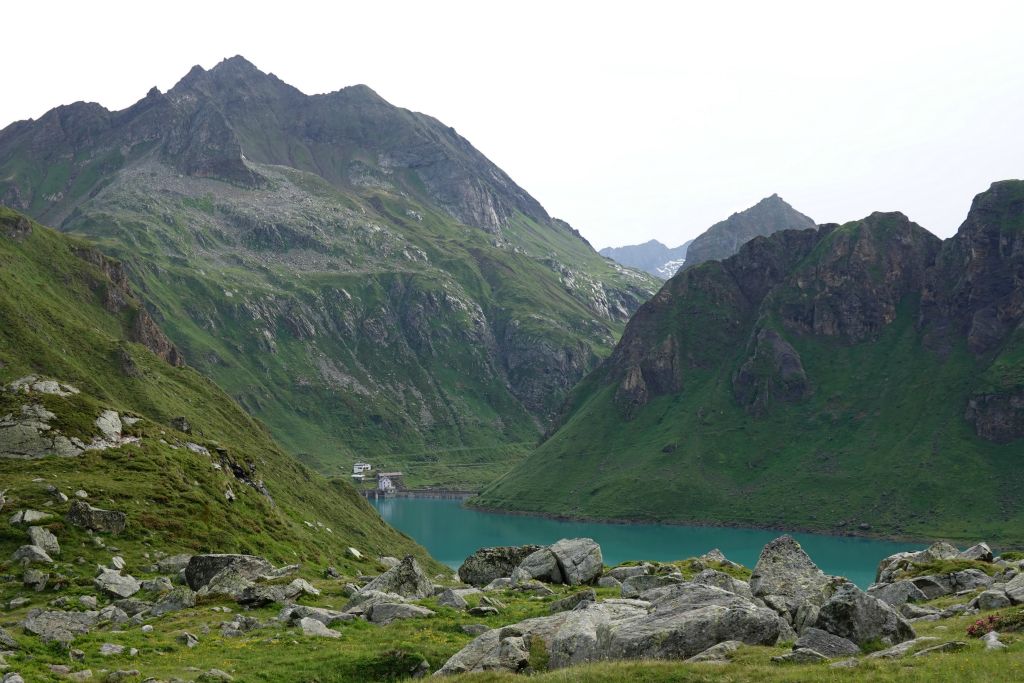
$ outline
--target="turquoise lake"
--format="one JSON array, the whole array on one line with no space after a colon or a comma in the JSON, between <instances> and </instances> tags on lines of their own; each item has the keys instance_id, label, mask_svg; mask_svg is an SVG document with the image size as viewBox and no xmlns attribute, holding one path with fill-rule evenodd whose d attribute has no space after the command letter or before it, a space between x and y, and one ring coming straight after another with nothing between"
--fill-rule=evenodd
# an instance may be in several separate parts
<instances>
[{"instance_id":1,"label":"turquoise lake","mask_svg":"<svg viewBox=\"0 0 1024 683\"><path fill-rule=\"evenodd\" d=\"M731 560L753 568L764 545L784 532L748 529L670 525L624 524L566 521L538 517L482 512L462 507L461 501L423 498L393 498L373 502L384 520L410 536L427 549L436 560L456 569L467 556L480 547L491 546L553 543L561 538L590 537L600 543L606 565L639 559L667 561L697 556L717 547ZM825 573L847 577L864 589L873 582L876 568L881 559L896 552L924 548L919 544L800 533L791 533Z\"/></svg>"}]
</instances>

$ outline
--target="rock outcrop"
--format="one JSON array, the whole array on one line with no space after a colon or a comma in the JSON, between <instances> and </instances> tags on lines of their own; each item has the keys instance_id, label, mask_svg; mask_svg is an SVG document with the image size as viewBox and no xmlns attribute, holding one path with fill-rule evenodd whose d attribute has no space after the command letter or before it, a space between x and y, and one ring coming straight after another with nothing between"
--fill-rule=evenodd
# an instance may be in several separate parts
<instances>
[{"instance_id":1,"label":"rock outcrop","mask_svg":"<svg viewBox=\"0 0 1024 683\"><path fill-rule=\"evenodd\" d=\"M124 512L112 511L94 507L82 500L75 500L71 505L66 517L67 521L76 526L102 533L120 534L124 529L128 520Z\"/></svg>"},{"instance_id":2,"label":"rock outcrop","mask_svg":"<svg viewBox=\"0 0 1024 683\"><path fill-rule=\"evenodd\" d=\"M511 577L513 570L528 556L541 548L533 544L522 546L509 546L481 548L468 556L458 570L458 575L463 582L471 585L480 587L485 586L495 579L506 577Z\"/></svg>"}]
</instances>

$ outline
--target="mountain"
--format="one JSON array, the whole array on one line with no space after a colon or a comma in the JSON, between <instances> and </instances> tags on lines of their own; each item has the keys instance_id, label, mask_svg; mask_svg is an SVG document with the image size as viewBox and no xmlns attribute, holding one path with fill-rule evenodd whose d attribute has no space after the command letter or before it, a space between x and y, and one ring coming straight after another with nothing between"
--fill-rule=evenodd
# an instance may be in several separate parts
<instances>
[{"instance_id":1,"label":"mountain","mask_svg":"<svg viewBox=\"0 0 1024 683\"><path fill-rule=\"evenodd\" d=\"M696 238L674 248L669 248L657 240L651 240L643 244L601 249L600 254L628 267L639 269L663 280L671 278L683 266L690 267L711 260L722 260L737 253L741 246L755 237L769 235L782 230L798 230L816 227L813 220L797 211L774 193L748 209L737 213L707 229Z\"/></svg>"},{"instance_id":2,"label":"mountain","mask_svg":"<svg viewBox=\"0 0 1024 683\"><path fill-rule=\"evenodd\" d=\"M357 458L407 470L407 484L474 487L506 468L533 444L572 386L610 352L629 315L657 289L651 277L603 260L569 224L549 217L541 205L450 127L430 117L393 106L363 85L309 97L237 56L207 71L197 66L166 94L156 90L122 112L83 102L56 108L37 120L14 123L0 132L0 200L69 233L88 237L123 262L129 278L151 304L153 317L195 368L211 377L251 414L265 421L281 444L323 471L345 472Z\"/></svg>"},{"instance_id":3,"label":"mountain","mask_svg":"<svg viewBox=\"0 0 1024 683\"><path fill-rule=\"evenodd\" d=\"M797 230L814 228L815 224L812 219L797 211L777 195L773 194L750 208L732 215L728 218L712 226L692 241L686 255L686 267L692 267L711 260L721 260L736 254L741 246L757 236L766 236L782 230Z\"/></svg>"},{"instance_id":4,"label":"mountain","mask_svg":"<svg viewBox=\"0 0 1024 683\"><path fill-rule=\"evenodd\" d=\"M478 506L580 516L682 521L953 538L986 536L1004 543L1024 544L1024 506L1019 495L1024 479L1019 460L1024 439L1024 181L1003 181L977 197L957 235L943 242L899 213L877 213L859 221L754 238L733 257L684 269L634 315L612 356L573 390L559 429L529 458L480 494Z\"/></svg>"},{"instance_id":5,"label":"mountain","mask_svg":"<svg viewBox=\"0 0 1024 683\"><path fill-rule=\"evenodd\" d=\"M360 548L368 556L414 554L435 567L422 548L387 525L348 482L329 482L282 451L262 427L216 386L189 366L151 317L127 281L123 264L107 257L89 243L51 231L6 208L0 207L0 458L4 474L0 503L6 517L25 507L62 516L80 489L94 506L125 513L128 524L117 539L117 551L138 568L151 553L240 552L261 554L281 564L300 562L319 567L332 564L360 572L375 569L375 559L359 562L345 556L348 546ZM55 519L43 522L59 534L67 552L91 558L74 565L69 557L61 572L84 573L87 586L96 572L92 559L104 565L111 554L82 530ZM9 525L0 534L8 553L25 542L25 530Z\"/></svg>"},{"instance_id":6,"label":"mountain","mask_svg":"<svg viewBox=\"0 0 1024 683\"><path fill-rule=\"evenodd\" d=\"M672 277L685 261L687 250L692 240L686 242L678 247L670 248L654 239L639 245L631 245L620 247L607 247L598 252L602 255L628 267L642 270L662 280Z\"/></svg>"}]
</instances>

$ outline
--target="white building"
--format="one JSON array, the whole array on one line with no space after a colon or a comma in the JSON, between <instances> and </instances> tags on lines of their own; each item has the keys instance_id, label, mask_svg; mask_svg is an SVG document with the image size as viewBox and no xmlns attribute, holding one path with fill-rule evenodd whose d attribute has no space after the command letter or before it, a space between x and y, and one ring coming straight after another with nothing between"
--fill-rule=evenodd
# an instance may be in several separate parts
<instances>
[{"instance_id":1,"label":"white building","mask_svg":"<svg viewBox=\"0 0 1024 683\"><path fill-rule=\"evenodd\" d=\"M356 475L361 475L365 472L371 470L372 468L371 464L362 462L358 462L353 465L352 473L354 477Z\"/></svg>"}]
</instances>

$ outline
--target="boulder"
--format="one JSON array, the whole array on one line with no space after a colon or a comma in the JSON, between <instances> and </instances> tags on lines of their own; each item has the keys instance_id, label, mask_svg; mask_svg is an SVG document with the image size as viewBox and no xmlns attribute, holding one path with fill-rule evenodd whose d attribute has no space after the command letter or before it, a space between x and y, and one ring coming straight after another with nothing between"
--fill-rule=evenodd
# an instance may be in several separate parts
<instances>
[{"instance_id":1,"label":"boulder","mask_svg":"<svg viewBox=\"0 0 1024 683\"><path fill-rule=\"evenodd\" d=\"M388 624L395 620L430 617L436 613L431 610L417 605L402 603L378 603L371 606L366 613L368 621L382 625Z\"/></svg>"},{"instance_id":2,"label":"boulder","mask_svg":"<svg viewBox=\"0 0 1024 683\"><path fill-rule=\"evenodd\" d=\"M908 602L922 602L927 600L928 596L912 582L904 580L886 584L874 584L868 588L867 593L893 606L898 606Z\"/></svg>"},{"instance_id":3,"label":"boulder","mask_svg":"<svg viewBox=\"0 0 1024 683\"><path fill-rule=\"evenodd\" d=\"M619 601L606 601L599 604L588 603L586 608L528 620L502 628L486 630L448 660L436 674L441 675L486 671L506 671L515 672L523 670L529 662L529 648L526 643L536 640L543 645L548 655L548 668L553 669L599 660L602 656L598 643L599 634L612 624L646 614L646 608Z\"/></svg>"},{"instance_id":4,"label":"boulder","mask_svg":"<svg viewBox=\"0 0 1024 683\"><path fill-rule=\"evenodd\" d=\"M749 600L753 600L752 592L748 583L733 577L727 573L712 569L705 569L697 574L691 581L698 584L714 586L730 592L745 598Z\"/></svg>"},{"instance_id":5,"label":"boulder","mask_svg":"<svg viewBox=\"0 0 1024 683\"><path fill-rule=\"evenodd\" d=\"M154 606L148 602L134 598L126 598L124 599L116 600L113 604L127 614L133 617L140 614L146 613Z\"/></svg>"},{"instance_id":6,"label":"boulder","mask_svg":"<svg viewBox=\"0 0 1024 683\"><path fill-rule=\"evenodd\" d=\"M540 549L540 546L532 545L481 548L466 558L458 570L459 579L468 584L480 587L485 586L496 579L511 576L513 571L527 556Z\"/></svg>"},{"instance_id":7,"label":"boulder","mask_svg":"<svg viewBox=\"0 0 1024 683\"><path fill-rule=\"evenodd\" d=\"M770 607L786 617L792 623L796 623L797 610L804 605L819 607L825 603L835 589L836 581L819 570L797 541L788 536L782 536L768 543L763 549L751 577L749 585L754 597L761 598Z\"/></svg>"},{"instance_id":8,"label":"boulder","mask_svg":"<svg viewBox=\"0 0 1024 683\"><path fill-rule=\"evenodd\" d=\"M971 560L985 562L992 562L994 558L992 550L986 543L982 542L968 548L957 555L958 559Z\"/></svg>"},{"instance_id":9,"label":"boulder","mask_svg":"<svg viewBox=\"0 0 1024 683\"><path fill-rule=\"evenodd\" d=\"M733 653L744 644L739 641L731 640L719 643L685 660L687 664L705 663L722 664L728 663Z\"/></svg>"},{"instance_id":10,"label":"boulder","mask_svg":"<svg viewBox=\"0 0 1024 683\"><path fill-rule=\"evenodd\" d=\"M674 575L638 575L627 578L622 584L621 589L621 594L622 598L631 599L639 597L647 591L661 587L667 587L677 585L683 582L682 578Z\"/></svg>"},{"instance_id":11,"label":"boulder","mask_svg":"<svg viewBox=\"0 0 1024 683\"><path fill-rule=\"evenodd\" d=\"M4 628L0 627L0 649L13 651L21 649L17 641Z\"/></svg>"},{"instance_id":12,"label":"boulder","mask_svg":"<svg viewBox=\"0 0 1024 683\"><path fill-rule=\"evenodd\" d=\"M861 654L858 645L849 640L814 627L806 627L795 643L793 649L811 649L829 658L846 657Z\"/></svg>"},{"instance_id":13,"label":"boulder","mask_svg":"<svg viewBox=\"0 0 1024 683\"><path fill-rule=\"evenodd\" d=\"M199 644L199 639L193 634L184 630L182 633L177 636L177 641L181 643L191 650Z\"/></svg>"},{"instance_id":14,"label":"boulder","mask_svg":"<svg viewBox=\"0 0 1024 683\"><path fill-rule=\"evenodd\" d=\"M1008 594L1003 590L994 590L990 589L981 593L977 598L976 607L981 610L992 610L999 609L1010 606L1012 603Z\"/></svg>"},{"instance_id":15,"label":"boulder","mask_svg":"<svg viewBox=\"0 0 1024 683\"><path fill-rule=\"evenodd\" d=\"M645 563L640 565L621 566L610 569L604 572L603 576L614 578L621 583L627 579L636 576L650 574L652 569L651 565Z\"/></svg>"},{"instance_id":16,"label":"boulder","mask_svg":"<svg viewBox=\"0 0 1024 683\"><path fill-rule=\"evenodd\" d=\"M331 626L343 622L352 621L356 618L354 615L343 612L328 609L298 605L290 605L282 610L277 618L282 621L297 621L304 618L314 619L321 622L326 626Z\"/></svg>"},{"instance_id":17,"label":"boulder","mask_svg":"<svg viewBox=\"0 0 1024 683\"><path fill-rule=\"evenodd\" d=\"M536 579L548 583L562 583L563 576L556 557L549 548L542 548L527 556L512 573L512 583L516 584Z\"/></svg>"},{"instance_id":18,"label":"boulder","mask_svg":"<svg viewBox=\"0 0 1024 683\"><path fill-rule=\"evenodd\" d=\"M554 612L565 611L575 609L582 603L587 602L596 602L596 594L594 589L575 592L559 600L552 602L549 606L549 611Z\"/></svg>"},{"instance_id":19,"label":"boulder","mask_svg":"<svg viewBox=\"0 0 1024 683\"><path fill-rule=\"evenodd\" d=\"M174 586L168 577L159 577L155 579L145 580L141 581L142 590L147 592L164 593L172 590Z\"/></svg>"},{"instance_id":20,"label":"boulder","mask_svg":"<svg viewBox=\"0 0 1024 683\"><path fill-rule=\"evenodd\" d=\"M29 537L32 545L42 548L49 556L60 555L60 546L58 540L48 529L38 526L31 526L29 529Z\"/></svg>"},{"instance_id":21,"label":"boulder","mask_svg":"<svg viewBox=\"0 0 1024 683\"><path fill-rule=\"evenodd\" d=\"M71 612L63 611L38 611L34 610L29 613L23 625L26 632L39 637L46 642L58 642L66 646L72 642L77 636L86 634L100 622L99 613L94 611Z\"/></svg>"},{"instance_id":22,"label":"boulder","mask_svg":"<svg viewBox=\"0 0 1024 683\"><path fill-rule=\"evenodd\" d=\"M1004 588L1007 595L1014 604L1020 604L1024 603L1024 573L1020 573L1015 576L1007 583Z\"/></svg>"},{"instance_id":23,"label":"boulder","mask_svg":"<svg viewBox=\"0 0 1024 683\"><path fill-rule=\"evenodd\" d=\"M438 597L438 605L443 606L450 607L454 609L464 610L468 607L468 603L465 599L467 596L480 593L480 590L475 588L461 589L452 589L450 588L441 593Z\"/></svg>"},{"instance_id":24,"label":"boulder","mask_svg":"<svg viewBox=\"0 0 1024 683\"><path fill-rule=\"evenodd\" d=\"M400 603L405 601L404 597L394 593L390 593L372 590L362 590L353 595L345 606L344 612L354 615L365 615L373 605L383 603Z\"/></svg>"},{"instance_id":25,"label":"boulder","mask_svg":"<svg viewBox=\"0 0 1024 683\"><path fill-rule=\"evenodd\" d=\"M378 562L384 566L389 569L394 567L400 564L400 559L390 556L382 556L378 558Z\"/></svg>"},{"instance_id":26,"label":"boulder","mask_svg":"<svg viewBox=\"0 0 1024 683\"><path fill-rule=\"evenodd\" d=\"M298 620L297 624L305 636L333 638L341 638L341 632L330 629L319 620L303 617Z\"/></svg>"},{"instance_id":27,"label":"boulder","mask_svg":"<svg viewBox=\"0 0 1024 683\"><path fill-rule=\"evenodd\" d=\"M93 583L96 589L109 596L115 598L127 598L138 592L141 588L141 584L132 576L123 574L119 571L104 568L94 580Z\"/></svg>"},{"instance_id":28,"label":"boulder","mask_svg":"<svg viewBox=\"0 0 1024 683\"><path fill-rule=\"evenodd\" d=\"M656 602L652 613L626 621L612 624L607 627L607 641L601 643L601 652L610 659L687 659L721 642L735 640L754 645L774 645L782 633L782 620L772 611L734 594L712 586L685 583L671 588L670 593Z\"/></svg>"},{"instance_id":29,"label":"boulder","mask_svg":"<svg viewBox=\"0 0 1024 683\"><path fill-rule=\"evenodd\" d=\"M849 640L860 646L876 640L888 645L894 645L917 637L913 628L888 604L863 592L853 584L848 583L839 587L819 611L815 626L820 629Z\"/></svg>"},{"instance_id":30,"label":"boulder","mask_svg":"<svg viewBox=\"0 0 1024 683\"><path fill-rule=\"evenodd\" d=\"M124 530L126 523L126 515L122 512L106 510L94 507L81 500L77 500L72 503L66 517L67 521L73 525L97 532L119 534Z\"/></svg>"},{"instance_id":31,"label":"boulder","mask_svg":"<svg viewBox=\"0 0 1024 683\"><path fill-rule=\"evenodd\" d=\"M417 563L412 555L406 557L396 566L372 580L359 592L370 591L393 593L406 598L419 599L430 597L433 593L433 584Z\"/></svg>"},{"instance_id":32,"label":"boulder","mask_svg":"<svg viewBox=\"0 0 1024 683\"><path fill-rule=\"evenodd\" d=\"M498 577L487 584L481 589L484 591L495 591L509 589L512 585L512 579L508 577Z\"/></svg>"},{"instance_id":33,"label":"boulder","mask_svg":"<svg viewBox=\"0 0 1024 683\"><path fill-rule=\"evenodd\" d=\"M17 511L9 520L10 525L29 524L33 524L51 518L52 514L30 509L26 509Z\"/></svg>"},{"instance_id":34,"label":"boulder","mask_svg":"<svg viewBox=\"0 0 1024 683\"><path fill-rule=\"evenodd\" d=\"M159 572L169 574L177 574L187 567L193 555L185 554L176 554L174 555L162 558L157 561L157 567Z\"/></svg>"},{"instance_id":35,"label":"boulder","mask_svg":"<svg viewBox=\"0 0 1024 683\"><path fill-rule=\"evenodd\" d=\"M304 579L296 579L286 585L276 584L271 585L265 584L250 584L234 597L240 604L252 607L260 607L275 603L286 603L304 595L319 596L321 592Z\"/></svg>"},{"instance_id":36,"label":"boulder","mask_svg":"<svg viewBox=\"0 0 1024 683\"><path fill-rule=\"evenodd\" d=\"M185 569L185 579L188 586L201 594L219 594L228 595L236 599L259 578L274 571L273 565L263 558L249 555L233 554L205 554L191 557Z\"/></svg>"},{"instance_id":37,"label":"boulder","mask_svg":"<svg viewBox=\"0 0 1024 683\"><path fill-rule=\"evenodd\" d=\"M916 577L909 580L925 594L929 600L963 591L987 588L993 584L994 579L984 572L973 568L945 574L939 574Z\"/></svg>"},{"instance_id":38,"label":"boulder","mask_svg":"<svg viewBox=\"0 0 1024 683\"><path fill-rule=\"evenodd\" d=\"M622 585L619 580L611 576L602 576L597 583L598 588L610 588L620 590Z\"/></svg>"},{"instance_id":39,"label":"boulder","mask_svg":"<svg viewBox=\"0 0 1024 683\"><path fill-rule=\"evenodd\" d=\"M190 588L183 586L179 586L174 588L162 596L150 609L149 613L153 616L157 616L190 608L195 607L196 603L196 593Z\"/></svg>"},{"instance_id":40,"label":"boulder","mask_svg":"<svg viewBox=\"0 0 1024 683\"><path fill-rule=\"evenodd\" d=\"M49 580L50 575L37 569L28 568L23 572L22 582L25 587L37 592L42 592L45 588Z\"/></svg>"},{"instance_id":41,"label":"boulder","mask_svg":"<svg viewBox=\"0 0 1024 683\"><path fill-rule=\"evenodd\" d=\"M550 546L550 550L555 556L562 575L562 583L572 585L589 584L595 582L602 572L603 566L603 558L600 546L593 539L585 538L563 539Z\"/></svg>"},{"instance_id":42,"label":"boulder","mask_svg":"<svg viewBox=\"0 0 1024 683\"><path fill-rule=\"evenodd\" d=\"M42 547L34 545L23 545L16 550L11 556L11 561L15 563L28 565L33 564L53 564L53 560Z\"/></svg>"}]
</instances>

